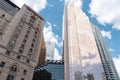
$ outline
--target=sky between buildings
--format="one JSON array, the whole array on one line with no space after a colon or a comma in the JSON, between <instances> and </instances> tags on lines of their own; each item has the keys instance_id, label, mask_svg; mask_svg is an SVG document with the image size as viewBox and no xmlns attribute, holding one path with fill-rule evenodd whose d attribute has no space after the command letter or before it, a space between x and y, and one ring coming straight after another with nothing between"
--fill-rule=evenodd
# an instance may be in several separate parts
<instances>
[{"instance_id":1,"label":"sky between buildings","mask_svg":"<svg viewBox=\"0 0 120 80\"><path fill-rule=\"evenodd\" d=\"M23 4L27 4L28 5L36 11L45 19L44 36L46 43L47 47L49 50L47 54L48 56L48 58L52 58L58 60L56 59L61 59L62 51L62 22L64 7L64 5L72 2L75 1L79 7L83 10L88 17L89 17L90 21L99 27L107 45L110 51L112 56L115 63L115 65L120 75L120 41L119 43L120 39L120 0L10 0L19 6L20 8ZM52 56L53 55L55 56Z\"/></svg>"}]
</instances>

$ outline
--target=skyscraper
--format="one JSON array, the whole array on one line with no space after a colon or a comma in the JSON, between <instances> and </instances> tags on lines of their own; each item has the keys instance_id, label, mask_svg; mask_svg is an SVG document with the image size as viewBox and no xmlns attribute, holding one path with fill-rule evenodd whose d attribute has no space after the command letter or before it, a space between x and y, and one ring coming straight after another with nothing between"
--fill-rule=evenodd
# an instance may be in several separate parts
<instances>
[{"instance_id":1,"label":"skyscraper","mask_svg":"<svg viewBox=\"0 0 120 80\"><path fill-rule=\"evenodd\" d=\"M32 80L32 78L35 66L37 66L38 62L39 55L41 50L41 46L43 38L43 31L44 19L40 16L32 9L26 5L24 5L21 9L19 8L14 4L11 1L7 0L0 0L0 37L0 80Z\"/></svg>"},{"instance_id":2,"label":"skyscraper","mask_svg":"<svg viewBox=\"0 0 120 80\"><path fill-rule=\"evenodd\" d=\"M74 4L76 3L72 3L66 6L65 5L63 20L63 46L64 44L63 49L64 56L65 74L65 80L105 80L107 79L105 78L110 79L106 77L106 72L103 66L103 63L102 58L105 58L100 55L103 54L104 55L105 53L99 53L98 46L95 39L96 39L95 35L94 35L92 26L89 20L89 19L81 9ZM117 80L119 79L117 78L111 78ZM106 53L107 54L109 54L110 53ZM109 65L112 66L114 65ZM110 57L109 55L108 57ZM112 62L112 59L111 60Z\"/></svg>"}]
</instances>

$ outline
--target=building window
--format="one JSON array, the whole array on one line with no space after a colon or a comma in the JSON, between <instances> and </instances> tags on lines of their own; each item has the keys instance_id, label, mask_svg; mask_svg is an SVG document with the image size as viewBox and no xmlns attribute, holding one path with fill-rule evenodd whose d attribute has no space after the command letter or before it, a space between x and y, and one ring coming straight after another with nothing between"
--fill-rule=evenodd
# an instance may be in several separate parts
<instances>
[{"instance_id":1,"label":"building window","mask_svg":"<svg viewBox=\"0 0 120 80\"><path fill-rule=\"evenodd\" d=\"M31 32L27 30L26 34L29 34Z\"/></svg>"},{"instance_id":2,"label":"building window","mask_svg":"<svg viewBox=\"0 0 120 80\"><path fill-rule=\"evenodd\" d=\"M18 30L17 29L16 34L19 34L21 32Z\"/></svg>"},{"instance_id":3,"label":"building window","mask_svg":"<svg viewBox=\"0 0 120 80\"><path fill-rule=\"evenodd\" d=\"M13 65L10 70L14 72L18 71L17 70L17 66L15 65Z\"/></svg>"},{"instance_id":4,"label":"building window","mask_svg":"<svg viewBox=\"0 0 120 80\"><path fill-rule=\"evenodd\" d=\"M26 40L28 37L28 35L25 35Z\"/></svg>"},{"instance_id":5,"label":"building window","mask_svg":"<svg viewBox=\"0 0 120 80\"><path fill-rule=\"evenodd\" d=\"M31 57L31 54L28 54L28 57Z\"/></svg>"},{"instance_id":6,"label":"building window","mask_svg":"<svg viewBox=\"0 0 120 80\"><path fill-rule=\"evenodd\" d=\"M21 78L21 80L24 80L24 78Z\"/></svg>"},{"instance_id":7,"label":"building window","mask_svg":"<svg viewBox=\"0 0 120 80\"><path fill-rule=\"evenodd\" d=\"M13 38L13 40L11 40L11 43L14 44L16 42Z\"/></svg>"},{"instance_id":8,"label":"building window","mask_svg":"<svg viewBox=\"0 0 120 80\"><path fill-rule=\"evenodd\" d=\"M29 30L31 30L31 27L28 27Z\"/></svg>"},{"instance_id":9,"label":"building window","mask_svg":"<svg viewBox=\"0 0 120 80\"><path fill-rule=\"evenodd\" d=\"M25 40L24 38L23 43L26 43L26 39Z\"/></svg>"},{"instance_id":10,"label":"building window","mask_svg":"<svg viewBox=\"0 0 120 80\"><path fill-rule=\"evenodd\" d=\"M20 48L24 49L25 45L23 44L21 44Z\"/></svg>"},{"instance_id":11,"label":"building window","mask_svg":"<svg viewBox=\"0 0 120 80\"><path fill-rule=\"evenodd\" d=\"M22 22L18 25L23 26L25 24Z\"/></svg>"},{"instance_id":12,"label":"building window","mask_svg":"<svg viewBox=\"0 0 120 80\"><path fill-rule=\"evenodd\" d=\"M19 25L18 30L21 30L22 28L22 26L20 26Z\"/></svg>"},{"instance_id":13,"label":"building window","mask_svg":"<svg viewBox=\"0 0 120 80\"><path fill-rule=\"evenodd\" d=\"M10 51L6 51L6 54L9 55L10 55L11 52Z\"/></svg>"},{"instance_id":14,"label":"building window","mask_svg":"<svg viewBox=\"0 0 120 80\"><path fill-rule=\"evenodd\" d=\"M33 36L36 38L36 35Z\"/></svg>"},{"instance_id":15,"label":"building window","mask_svg":"<svg viewBox=\"0 0 120 80\"><path fill-rule=\"evenodd\" d=\"M26 75L27 71L25 70L24 69L22 74L25 75Z\"/></svg>"},{"instance_id":16,"label":"building window","mask_svg":"<svg viewBox=\"0 0 120 80\"><path fill-rule=\"evenodd\" d=\"M31 47L29 51L31 54L33 50Z\"/></svg>"},{"instance_id":17,"label":"building window","mask_svg":"<svg viewBox=\"0 0 120 80\"><path fill-rule=\"evenodd\" d=\"M13 49L14 46L13 45L9 45L8 47L9 49Z\"/></svg>"},{"instance_id":18,"label":"building window","mask_svg":"<svg viewBox=\"0 0 120 80\"><path fill-rule=\"evenodd\" d=\"M21 49L19 49L19 53L22 54L23 52L23 50Z\"/></svg>"},{"instance_id":19,"label":"building window","mask_svg":"<svg viewBox=\"0 0 120 80\"><path fill-rule=\"evenodd\" d=\"M29 64L30 62L31 61L27 59L26 62L27 63Z\"/></svg>"},{"instance_id":20,"label":"building window","mask_svg":"<svg viewBox=\"0 0 120 80\"><path fill-rule=\"evenodd\" d=\"M8 75L7 80L14 80L14 76L12 75Z\"/></svg>"},{"instance_id":21,"label":"building window","mask_svg":"<svg viewBox=\"0 0 120 80\"><path fill-rule=\"evenodd\" d=\"M37 31L35 31L35 34L37 34Z\"/></svg>"},{"instance_id":22,"label":"building window","mask_svg":"<svg viewBox=\"0 0 120 80\"><path fill-rule=\"evenodd\" d=\"M5 62L1 62L0 65L0 67L4 67L5 66Z\"/></svg>"},{"instance_id":23,"label":"building window","mask_svg":"<svg viewBox=\"0 0 120 80\"><path fill-rule=\"evenodd\" d=\"M34 44L31 44L31 47L34 47Z\"/></svg>"},{"instance_id":24,"label":"building window","mask_svg":"<svg viewBox=\"0 0 120 80\"><path fill-rule=\"evenodd\" d=\"M5 17L5 14L2 14L2 17Z\"/></svg>"},{"instance_id":25,"label":"building window","mask_svg":"<svg viewBox=\"0 0 120 80\"><path fill-rule=\"evenodd\" d=\"M17 39L18 37L17 33L16 35L15 33L14 38Z\"/></svg>"},{"instance_id":26,"label":"building window","mask_svg":"<svg viewBox=\"0 0 120 80\"><path fill-rule=\"evenodd\" d=\"M21 56L19 55L18 54L16 58L19 60L21 59Z\"/></svg>"},{"instance_id":27,"label":"building window","mask_svg":"<svg viewBox=\"0 0 120 80\"><path fill-rule=\"evenodd\" d=\"M33 39L32 42L35 42L35 39Z\"/></svg>"}]
</instances>

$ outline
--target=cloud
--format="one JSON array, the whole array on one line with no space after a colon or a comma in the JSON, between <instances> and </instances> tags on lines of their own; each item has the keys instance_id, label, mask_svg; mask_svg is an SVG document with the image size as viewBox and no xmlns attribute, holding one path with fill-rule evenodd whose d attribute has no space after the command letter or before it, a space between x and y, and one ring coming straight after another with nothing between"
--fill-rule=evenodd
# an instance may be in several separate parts
<instances>
[{"instance_id":1,"label":"cloud","mask_svg":"<svg viewBox=\"0 0 120 80\"><path fill-rule=\"evenodd\" d=\"M112 38L111 31L106 31L102 30L101 32L103 37L105 37L109 39L111 39Z\"/></svg>"},{"instance_id":2,"label":"cloud","mask_svg":"<svg viewBox=\"0 0 120 80\"><path fill-rule=\"evenodd\" d=\"M90 11L89 12L91 13L92 17L95 17L99 23L101 23L103 25L108 24L112 24L113 25L112 28L118 30L120 30L120 9L119 11L120 7L120 0L91 0L91 2L89 6L90 7Z\"/></svg>"},{"instance_id":3,"label":"cloud","mask_svg":"<svg viewBox=\"0 0 120 80\"><path fill-rule=\"evenodd\" d=\"M65 4L71 4L73 1L77 6L81 7L82 5L82 0L64 0Z\"/></svg>"},{"instance_id":4,"label":"cloud","mask_svg":"<svg viewBox=\"0 0 120 80\"><path fill-rule=\"evenodd\" d=\"M10 0L20 7L22 7L24 3L25 4L26 4L32 8L36 11L38 12L42 10L46 7L47 3L47 0Z\"/></svg>"},{"instance_id":5,"label":"cloud","mask_svg":"<svg viewBox=\"0 0 120 80\"><path fill-rule=\"evenodd\" d=\"M60 52L56 49L58 48L54 48L54 60L61 60L62 57L61 56L59 53Z\"/></svg>"},{"instance_id":6,"label":"cloud","mask_svg":"<svg viewBox=\"0 0 120 80\"><path fill-rule=\"evenodd\" d=\"M120 54L118 57L114 58L113 59L113 60L115 64L115 66L119 75L120 78Z\"/></svg>"},{"instance_id":7,"label":"cloud","mask_svg":"<svg viewBox=\"0 0 120 80\"><path fill-rule=\"evenodd\" d=\"M110 48L109 49L110 52L115 52L117 50Z\"/></svg>"},{"instance_id":8,"label":"cloud","mask_svg":"<svg viewBox=\"0 0 120 80\"><path fill-rule=\"evenodd\" d=\"M54 46L61 47L62 47L61 44L62 46L62 42L58 40L61 38L56 34L54 33L52 28L53 28L51 23L48 21L46 22L47 26L48 27L44 27L43 34L44 32L44 37L46 44L46 49L47 57L46 55L47 59L61 59L59 53L58 49Z\"/></svg>"}]
</instances>

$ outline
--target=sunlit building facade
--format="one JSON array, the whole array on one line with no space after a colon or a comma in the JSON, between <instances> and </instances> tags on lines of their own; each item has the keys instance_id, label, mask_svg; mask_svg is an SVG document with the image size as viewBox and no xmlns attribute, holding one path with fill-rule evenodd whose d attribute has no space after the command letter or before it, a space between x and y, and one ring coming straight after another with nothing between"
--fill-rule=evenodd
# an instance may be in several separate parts
<instances>
[{"instance_id":1,"label":"sunlit building facade","mask_svg":"<svg viewBox=\"0 0 120 80\"><path fill-rule=\"evenodd\" d=\"M88 17L85 14L75 3L68 4L70 5L65 6L63 20L63 49L64 57L65 73L65 80L120 80L117 78L107 78L106 76L106 72L104 68L105 68L103 62L104 57L101 56L101 54L104 55L105 53L100 53L100 52L98 48L102 47L97 45L97 43L96 38L93 32L93 28L90 22ZM106 57L110 57L108 61L110 61L109 63L111 62L111 65L109 66L113 66L112 63L113 63L112 60L111 56L108 56L106 54ZM115 69L114 67L113 67L113 74ZM109 55L109 53L106 53L107 54Z\"/></svg>"},{"instance_id":2,"label":"sunlit building facade","mask_svg":"<svg viewBox=\"0 0 120 80\"><path fill-rule=\"evenodd\" d=\"M92 23L93 33L95 38L96 44L98 48L99 53L101 57L103 67L105 72L106 78L108 80L119 80L119 77L113 62L112 58L108 49L104 41L100 31L98 28L98 27L93 24Z\"/></svg>"},{"instance_id":3,"label":"sunlit building facade","mask_svg":"<svg viewBox=\"0 0 120 80\"><path fill-rule=\"evenodd\" d=\"M21 8L19 8L9 0L0 0L0 80L32 80L33 75L34 71L34 68L37 66L41 49L42 42L43 38L43 33L44 19L33 10L33 9L26 5L22 5L24 6Z\"/></svg>"}]
</instances>

